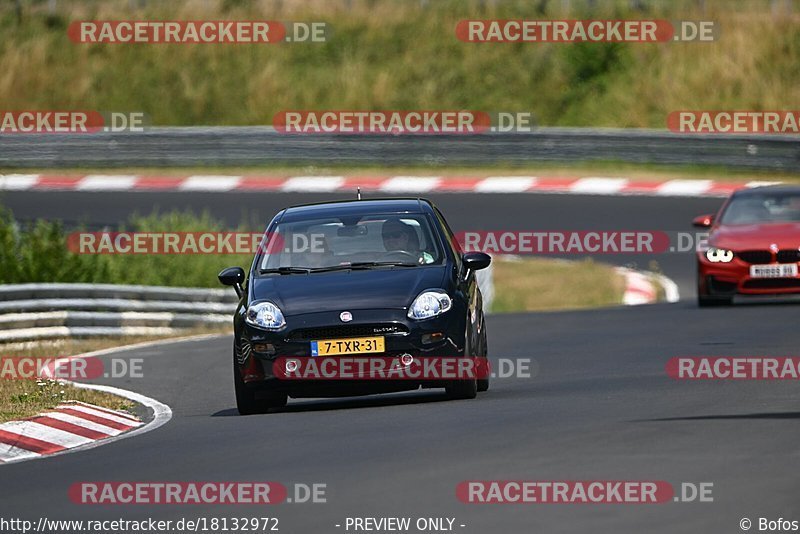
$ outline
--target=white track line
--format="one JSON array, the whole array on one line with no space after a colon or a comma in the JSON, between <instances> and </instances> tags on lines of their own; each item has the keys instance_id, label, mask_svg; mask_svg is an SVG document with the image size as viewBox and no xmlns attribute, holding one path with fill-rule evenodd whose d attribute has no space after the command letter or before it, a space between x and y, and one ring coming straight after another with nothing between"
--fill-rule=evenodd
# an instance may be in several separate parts
<instances>
[{"instance_id":1,"label":"white track line","mask_svg":"<svg viewBox=\"0 0 800 534\"><path fill-rule=\"evenodd\" d=\"M616 194L623 190L628 184L630 180L623 178L589 177L576 180L568 189L573 193L596 194Z\"/></svg>"},{"instance_id":2,"label":"white track line","mask_svg":"<svg viewBox=\"0 0 800 534\"><path fill-rule=\"evenodd\" d=\"M674 196L698 196L708 192L714 185L713 181L709 180L681 180L677 179L668 181L663 184L656 189L657 195Z\"/></svg>"},{"instance_id":3,"label":"white track line","mask_svg":"<svg viewBox=\"0 0 800 534\"><path fill-rule=\"evenodd\" d=\"M345 184L345 178L341 176L295 176L287 179L280 188L281 191L288 192L332 192L337 190Z\"/></svg>"},{"instance_id":4,"label":"white track line","mask_svg":"<svg viewBox=\"0 0 800 534\"><path fill-rule=\"evenodd\" d=\"M380 190L385 192L402 193L409 193L428 192L437 188L441 181L441 177L423 176L396 176L387 179L380 184Z\"/></svg>"},{"instance_id":5,"label":"white track line","mask_svg":"<svg viewBox=\"0 0 800 534\"><path fill-rule=\"evenodd\" d=\"M505 177L500 176L496 177L488 177L478 182L474 188L474 192L489 193L504 193L525 192L535 185L536 181L536 177Z\"/></svg>"},{"instance_id":6,"label":"white track line","mask_svg":"<svg viewBox=\"0 0 800 534\"><path fill-rule=\"evenodd\" d=\"M242 176L216 175L195 175L188 177L181 182L177 189L184 191L229 191L236 188L242 180Z\"/></svg>"},{"instance_id":7,"label":"white track line","mask_svg":"<svg viewBox=\"0 0 800 534\"><path fill-rule=\"evenodd\" d=\"M138 177L134 175L87 175L77 182L76 190L83 191L104 191L127 190L133 189Z\"/></svg>"},{"instance_id":8,"label":"white track line","mask_svg":"<svg viewBox=\"0 0 800 534\"><path fill-rule=\"evenodd\" d=\"M35 186L38 182L41 176L37 174L11 174L9 175L0 175L0 190L26 190Z\"/></svg>"}]
</instances>

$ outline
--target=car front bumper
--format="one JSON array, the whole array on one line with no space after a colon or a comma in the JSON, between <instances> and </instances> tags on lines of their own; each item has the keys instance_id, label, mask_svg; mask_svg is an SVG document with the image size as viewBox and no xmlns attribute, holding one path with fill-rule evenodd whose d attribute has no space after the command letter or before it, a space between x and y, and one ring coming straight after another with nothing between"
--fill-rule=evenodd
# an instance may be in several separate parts
<instances>
[{"instance_id":1,"label":"car front bumper","mask_svg":"<svg viewBox=\"0 0 800 534\"><path fill-rule=\"evenodd\" d=\"M738 294L745 295L767 295L800 293L800 277L790 278L755 278L750 275L751 264L743 261L736 257L729 263L713 263L708 261L703 253L698 253L697 259L698 265L698 289L708 295L729 296ZM774 262L769 265L782 265Z\"/></svg>"},{"instance_id":2,"label":"car front bumper","mask_svg":"<svg viewBox=\"0 0 800 534\"><path fill-rule=\"evenodd\" d=\"M299 359L312 358L312 342L327 339L345 339L383 336L385 352L347 356L374 357L398 357L409 354L415 358L428 357L465 357L465 337L466 329L465 314L452 309L438 317L420 321L411 320L406 315L406 310L375 309L371 310L353 310L354 321L343 324L339 317L339 312L318 312L286 317L286 326L279 331L272 332L252 327L242 321L237 329L237 364L243 380L249 387L286 392L292 396L330 396L367 394L415 389L421 386L442 387L437 381L387 380L309 380L287 379L274 366L282 364L286 358Z\"/></svg>"}]
</instances>

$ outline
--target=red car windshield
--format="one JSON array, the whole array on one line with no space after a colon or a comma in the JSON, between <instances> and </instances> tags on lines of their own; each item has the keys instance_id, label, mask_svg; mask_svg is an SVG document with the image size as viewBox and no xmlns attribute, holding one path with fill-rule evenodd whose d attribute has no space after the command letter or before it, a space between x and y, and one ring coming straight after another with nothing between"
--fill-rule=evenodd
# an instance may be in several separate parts
<instances>
[{"instance_id":1,"label":"red car windshield","mask_svg":"<svg viewBox=\"0 0 800 534\"><path fill-rule=\"evenodd\" d=\"M800 192L782 192L778 193L748 194L733 198L722 215L720 222L726 225L738 225L766 223L800 222Z\"/></svg>"}]
</instances>

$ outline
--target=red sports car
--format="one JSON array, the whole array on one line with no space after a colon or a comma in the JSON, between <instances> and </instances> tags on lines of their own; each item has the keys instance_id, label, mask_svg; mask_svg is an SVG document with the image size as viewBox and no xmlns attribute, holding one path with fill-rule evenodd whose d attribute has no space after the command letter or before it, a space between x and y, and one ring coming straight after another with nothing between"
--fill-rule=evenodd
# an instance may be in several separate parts
<instances>
[{"instance_id":1,"label":"red sports car","mask_svg":"<svg viewBox=\"0 0 800 534\"><path fill-rule=\"evenodd\" d=\"M698 272L698 302L700 306L725 305L731 304L735 295L758 295L800 293L800 277L797 272L800 259L800 186L769 186L739 190L732 194L716 215L702 215L693 220L695 226L710 227L707 245L698 248L697 256Z\"/></svg>"}]
</instances>

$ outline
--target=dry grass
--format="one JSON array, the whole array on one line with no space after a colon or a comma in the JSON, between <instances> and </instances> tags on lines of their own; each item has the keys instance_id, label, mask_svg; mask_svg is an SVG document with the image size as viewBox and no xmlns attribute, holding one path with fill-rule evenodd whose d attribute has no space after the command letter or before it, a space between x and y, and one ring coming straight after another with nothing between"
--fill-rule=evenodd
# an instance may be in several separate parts
<instances>
[{"instance_id":1,"label":"dry grass","mask_svg":"<svg viewBox=\"0 0 800 534\"><path fill-rule=\"evenodd\" d=\"M625 285L623 277L619 276L611 266L587 260L574 262L539 258L525 259L495 258L493 262L494 274L495 297L491 312L549 311L619 305L622 301Z\"/></svg>"}]
</instances>

